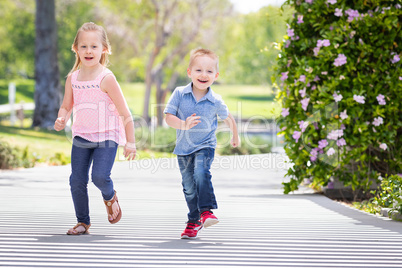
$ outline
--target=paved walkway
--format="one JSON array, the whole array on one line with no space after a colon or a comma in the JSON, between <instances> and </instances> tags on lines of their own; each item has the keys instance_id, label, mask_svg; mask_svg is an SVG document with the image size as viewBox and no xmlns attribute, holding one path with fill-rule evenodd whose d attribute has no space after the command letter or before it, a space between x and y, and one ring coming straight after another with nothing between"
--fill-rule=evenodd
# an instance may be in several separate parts
<instances>
[{"instance_id":1,"label":"paved walkway","mask_svg":"<svg viewBox=\"0 0 402 268\"><path fill-rule=\"evenodd\" d=\"M100 194L93 184L89 186L92 223L91 234L84 236L65 236L66 230L74 225L75 219L68 183L70 166L36 168L17 171L0 172L0 201L2 208L0 223L0 267L219 267L402 267L402 223L397 222L367 214L332 201L323 196L304 192L290 195L282 195L281 183L284 179L285 167L283 156L277 154L237 157L218 157L214 163L213 177L219 208L216 213L221 223L202 231L196 240L178 239L185 226L187 209L181 189L179 172L175 159L160 159L129 162L116 162L113 177L123 211L123 218L117 225L110 225L107 220L106 213Z\"/></svg>"}]
</instances>

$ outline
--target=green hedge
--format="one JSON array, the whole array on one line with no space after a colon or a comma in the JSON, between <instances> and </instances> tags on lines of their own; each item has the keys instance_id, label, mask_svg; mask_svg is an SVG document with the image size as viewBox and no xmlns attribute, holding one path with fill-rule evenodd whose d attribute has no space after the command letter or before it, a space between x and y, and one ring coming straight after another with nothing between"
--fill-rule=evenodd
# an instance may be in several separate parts
<instances>
[{"instance_id":1,"label":"green hedge","mask_svg":"<svg viewBox=\"0 0 402 268\"><path fill-rule=\"evenodd\" d=\"M387 174L395 174L402 169L402 112L402 70L400 61L402 50L402 33L401 29L402 13L400 1L370 0L287 0L284 5L290 5L295 9L294 17L288 21L287 35L280 47L276 80L279 91L277 98L282 104L282 114L278 120L286 143L285 149L290 159L295 165L289 169L287 175L292 179L283 185L285 193L298 189L298 185L306 178L318 185L326 185L335 178L354 189L367 190L378 177Z\"/></svg>"}]
</instances>

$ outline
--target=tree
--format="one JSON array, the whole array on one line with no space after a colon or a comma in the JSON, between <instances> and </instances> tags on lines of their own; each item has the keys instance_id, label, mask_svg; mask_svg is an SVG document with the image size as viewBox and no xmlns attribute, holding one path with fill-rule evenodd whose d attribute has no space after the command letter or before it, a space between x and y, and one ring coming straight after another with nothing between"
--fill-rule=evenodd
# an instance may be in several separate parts
<instances>
[{"instance_id":1,"label":"tree","mask_svg":"<svg viewBox=\"0 0 402 268\"><path fill-rule=\"evenodd\" d=\"M133 58L129 60L133 68L145 70L136 72L145 80L145 91L144 104L142 116L148 123L150 119L150 102L152 89L156 88L156 97L158 124L162 123L162 112L166 94L174 89L177 80L185 71L186 67L184 61L192 48L199 47L207 44L212 49L219 46L217 41L210 39L219 31L218 23L223 17L231 13L232 7L228 1L208 0L204 1L192 0L161 0L139 1L117 0L113 1L103 0L103 7L98 7L103 11L96 13L101 14L107 28L113 35L124 40L124 44L132 50ZM116 12L120 16L115 16Z\"/></svg>"},{"instance_id":2,"label":"tree","mask_svg":"<svg viewBox=\"0 0 402 268\"><path fill-rule=\"evenodd\" d=\"M12 79L21 77L26 78L34 78L34 49L35 31L34 27L35 11L35 3L30 1L14 0L16 1L4 0L0 2L0 23L1 27L0 32L0 78Z\"/></svg>"},{"instance_id":3,"label":"tree","mask_svg":"<svg viewBox=\"0 0 402 268\"><path fill-rule=\"evenodd\" d=\"M212 32L218 18L229 14L229 10L223 8L228 6L226 2L189 0L185 1L157 0L152 0L154 11L154 38L151 51L146 67L146 74L145 79L146 89L144 101L143 118L149 122L149 108L150 96L152 85L156 86L157 121L159 126L162 124L163 116L163 105L165 101L166 94L174 89L178 75L172 63L179 65L189 52L190 46L201 33L201 29ZM172 68L169 79L164 79L166 67ZM206 43L199 40L198 46ZM164 48L167 51L163 52Z\"/></svg>"},{"instance_id":4,"label":"tree","mask_svg":"<svg viewBox=\"0 0 402 268\"><path fill-rule=\"evenodd\" d=\"M372 182L379 178L399 173L402 167L402 82L402 71L400 58L402 54L402 31L400 26L402 14L401 5L394 1L377 0L337 1L288 0L286 4L291 4L295 9L295 13L289 24L287 35L278 60L278 72L281 84L278 98L282 103L283 108L279 123L286 141L285 149L294 166L288 170L287 176L291 177L290 182L284 184L286 193L297 189L299 184L306 179L312 180L315 185L327 185L335 179L355 190L368 190Z\"/></svg>"},{"instance_id":5,"label":"tree","mask_svg":"<svg viewBox=\"0 0 402 268\"><path fill-rule=\"evenodd\" d=\"M55 15L55 0L36 0L36 15L35 24L36 28L35 47L35 81L36 81L34 98L35 100L35 109L33 119L33 127L49 128L53 127L54 122L56 118L60 104L61 98L61 90L59 80L59 70L57 56L57 29Z\"/></svg>"}]
</instances>

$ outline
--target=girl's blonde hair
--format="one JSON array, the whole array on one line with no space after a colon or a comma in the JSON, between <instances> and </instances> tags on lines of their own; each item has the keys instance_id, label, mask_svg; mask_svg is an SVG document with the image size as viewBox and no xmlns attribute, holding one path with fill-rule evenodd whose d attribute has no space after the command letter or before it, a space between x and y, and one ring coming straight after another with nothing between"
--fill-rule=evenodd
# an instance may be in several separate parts
<instances>
[{"instance_id":1,"label":"girl's blonde hair","mask_svg":"<svg viewBox=\"0 0 402 268\"><path fill-rule=\"evenodd\" d=\"M108 39L106 32L103 27L96 24L92 22L87 22L82 25L78 30L73 43L72 46L72 50L75 54L75 62L73 67L69 73L70 74L79 69L81 65L81 61L77 51L78 51L78 46L79 36L81 32L98 31L100 35L103 47L106 51L104 54L103 52L101 56L100 63L104 66L108 66L109 62L108 57L111 53L111 46Z\"/></svg>"}]
</instances>

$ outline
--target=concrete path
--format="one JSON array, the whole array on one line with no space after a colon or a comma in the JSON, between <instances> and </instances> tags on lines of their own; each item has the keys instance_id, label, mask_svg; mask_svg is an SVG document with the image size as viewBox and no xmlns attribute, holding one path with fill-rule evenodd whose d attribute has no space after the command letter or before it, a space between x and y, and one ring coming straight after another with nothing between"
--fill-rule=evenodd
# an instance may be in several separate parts
<instances>
[{"instance_id":1,"label":"concrete path","mask_svg":"<svg viewBox=\"0 0 402 268\"><path fill-rule=\"evenodd\" d=\"M323 196L305 192L289 195L282 195L281 183L284 179L286 165L283 155L277 154L236 157L216 157L213 169L213 179L219 207L215 212L221 223L201 231L197 240L183 240L179 238L185 226L187 210L181 188L181 180L175 159L158 159L116 163L113 172L114 182L123 211L123 219L113 226L108 223L105 209L99 192L93 184L89 185L92 226L90 235L80 236L68 236L64 233L76 223L68 183L70 166L36 168L17 171L0 172L0 201L2 208L0 223L0 267L219 267L402 267L402 223L397 222L367 214L332 201Z\"/></svg>"}]
</instances>

